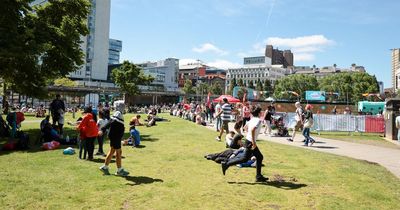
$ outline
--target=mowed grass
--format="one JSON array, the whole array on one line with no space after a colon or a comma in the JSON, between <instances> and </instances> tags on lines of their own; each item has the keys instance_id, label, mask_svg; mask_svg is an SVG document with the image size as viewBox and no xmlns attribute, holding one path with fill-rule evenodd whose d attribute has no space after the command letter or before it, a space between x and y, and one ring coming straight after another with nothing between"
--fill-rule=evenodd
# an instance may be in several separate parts
<instances>
[{"instance_id":1,"label":"mowed grass","mask_svg":"<svg viewBox=\"0 0 400 210\"><path fill-rule=\"evenodd\" d=\"M264 156L263 174L271 179L268 183L255 183L255 169L230 167L225 177L222 174L220 165L203 158L205 154L219 152L225 150L225 143L214 141L217 132L173 116L162 115L172 121L159 123L154 127L138 127L143 138L141 148L123 147L123 165L130 173L129 177L105 176L98 169L102 164L104 158L99 158L92 162L78 159L77 155L67 156L62 154L62 149L51 151L43 151L34 148L30 151L0 152L0 206L4 209L400 209L400 181L383 167L363 161L262 141L258 144ZM22 129L28 130L38 127L39 122L32 122L33 118L28 118ZM112 163L110 172L115 172L116 166ZM125 116L125 122L133 116L129 114ZM30 130L31 138L35 130ZM106 151L110 147L106 141ZM75 131L68 130L71 136Z\"/></svg>"}]
</instances>

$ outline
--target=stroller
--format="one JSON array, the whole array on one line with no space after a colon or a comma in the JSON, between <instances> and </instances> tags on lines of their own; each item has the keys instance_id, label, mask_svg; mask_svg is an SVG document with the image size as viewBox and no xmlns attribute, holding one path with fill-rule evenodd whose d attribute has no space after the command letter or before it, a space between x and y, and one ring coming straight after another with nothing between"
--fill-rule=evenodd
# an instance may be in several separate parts
<instances>
[{"instance_id":1,"label":"stroller","mask_svg":"<svg viewBox=\"0 0 400 210\"><path fill-rule=\"evenodd\" d=\"M283 116L277 115L273 115L272 118L272 126L276 128L277 128L278 132L277 131L277 136L286 137L289 135L288 129L286 128L284 123L283 120Z\"/></svg>"}]
</instances>

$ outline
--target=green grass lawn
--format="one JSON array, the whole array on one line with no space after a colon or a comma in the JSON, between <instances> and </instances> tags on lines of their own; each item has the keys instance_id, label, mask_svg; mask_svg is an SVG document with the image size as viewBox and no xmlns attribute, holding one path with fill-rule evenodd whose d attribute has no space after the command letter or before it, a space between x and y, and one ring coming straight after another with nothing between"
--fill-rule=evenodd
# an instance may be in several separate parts
<instances>
[{"instance_id":1,"label":"green grass lawn","mask_svg":"<svg viewBox=\"0 0 400 210\"><path fill-rule=\"evenodd\" d=\"M264 155L263 173L272 180L266 183L255 183L255 169L231 167L223 177L220 165L203 158L205 154L223 151L225 147L224 143L215 141L216 132L181 119L164 115L172 122L159 122L154 128L139 127L142 137L142 148L123 147L123 165L130 173L129 177L103 176L99 169L104 159L99 158L92 162L78 159L77 155L67 156L62 154L62 149L51 151L44 151L34 148L30 151L0 152L0 206L4 209L400 209L400 181L383 167L363 161L262 141L257 144ZM39 123L35 118L28 118L23 126L23 130L29 130L32 137ZM115 162L111 164L111 173L116 169ZM133 115L125 115L126 122ZM69 135L73 135L74 130L69 128Z\"/></svg>"}]
</instances>

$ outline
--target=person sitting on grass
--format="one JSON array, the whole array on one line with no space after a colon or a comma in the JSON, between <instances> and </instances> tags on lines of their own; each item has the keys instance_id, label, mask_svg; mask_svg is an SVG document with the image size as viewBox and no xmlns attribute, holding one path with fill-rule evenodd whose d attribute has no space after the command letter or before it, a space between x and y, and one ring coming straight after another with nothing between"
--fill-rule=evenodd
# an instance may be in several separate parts
<instances>
[{"instance_id":1,"label":"person sitting on grass","mask_svg":"<svg viewBox=\"0 0 400 210\"><path fill-rule=\"evenodd\" d=\"M132 146L134 147L138 147L140 144L140 132L136 129L134 125L131 125L130 130L130 139L134 141L132 141Z\"/></svg>"},{"instance_id":2,"label":"person sitting on grass","mask_svg":"<svg viewBox=\"0 0 400 210\"><path fill-rule=\"evenodd\" d=\"M140 122L141 116L142 115L136 115L136 117L133 117L130 122L129 124L135 126L142 126L144 125Z\"/></svg>"},{"instance_id":3,"label":"person sitting on grass","mask_svg":"<svg viewBox=\"0 0 400 210\"><path fill-rule=\"evenodd\" d=\"M111 119L102 129L99 133L99 135L103 135L104 132L108 129L110 129L108 135L108 136L110 140L110 150L107 155L103 166L100 167L100 169L104 174L105 175L110 175L109 170L109 164L115 152L116 154L116 158L117 172L114 174L121 176L126 176L130 173L122 168L122 164L121 155L122 157L121 141L124 134L124 121L122 113L120 111L116 111L111 118Z\"/></svg>"},{"instance_id":4,"label":"person sitting on grass","mask_svg":"<svg viewBox=\"0 0 400 210\"><path fill-rule=\"evenodd\" d=\"M242 141L241 141L243 136L241 134L237 133L233 132L235 131L230 131L228 135L226 135L226 140L225 138L227 148L238 149L242 146Z\"/></svg>"}]
</instances>

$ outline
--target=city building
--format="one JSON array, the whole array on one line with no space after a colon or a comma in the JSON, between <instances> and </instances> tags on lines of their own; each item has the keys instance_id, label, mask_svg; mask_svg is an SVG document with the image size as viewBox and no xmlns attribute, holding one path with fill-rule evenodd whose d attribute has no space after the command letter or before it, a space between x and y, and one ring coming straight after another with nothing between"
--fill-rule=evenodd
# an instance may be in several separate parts
<instances>
[{"instance_id":1,"label":"city building","mask_svg":"<svg viewBox=\"0 0 400 210\"><path fill-rule=\"evenodd\" d=\"M395 48L397 49L392 49L392 87L394 90L394 92L397 92L398 88L399 90L400 70L400 48Z\"/></svg>"},{"instance_id":2,"label":"city building","mask_svg":"<svg viewBox=\"0 0 400 210\"><path fill-rule=\"evenodd\" d=\"M288 74L311 74L317 77L318 78L322 78L329 75L337 73L346 72L351 72L349 73L356 72L366 72L365 68L362 66L357 66L356 64L352 64L351 67L347 68L338 68L336 65L330 66L321 67L319 68L315 66L312 67L308 66L295 66L291 68L288 70Z\"/></svg>"},{"instance_id":3,"label":"city building","mask_svg":"<svg viewBox=\"0 0 400 210\"><path fill-rule=\"evenodd\" d=\"M270 80L273 85L277 80L283 77L287 74L287 70L281 65L271 65L271 59L268 57L263 58L259 57L248 57L244 59L244 66L240 68L232 68L227 70L226 75L225 92L234 78L237 82L240 78L246 86L251 82L255 85L258 79L262 82L266 80Z\"/></svg>"},{"instance_id":4,"label":"city building","mask_svg":"<svg viewBox=\"0 0 400 210\"><path fill-rule=\"evenodd\" d=\"M204 77L206 70L207 66L199 60L195 63L190 63L183 65L179 66L179 70L178 81L179 87L183 87L186 80L188 79L192 81L192 85L195 86L199 77L203 75Z\"/></svg>"},{"instance_id":5,"label":"city building","mask_svg":"<svg viewBox=\"0 0 400 210\"><path fill-rule=\"evenodd\" d=\"M171 58L167 58L167 59L155 62L149 62L137 64L142 69L145 74L150 75L155 79L150 86L141 86L140 89L143 90L160 91L175 92L179 91L178 86L178 82L177 77L178 79L179 65L179 59Z\"/></svg>"},{"instance_id":6,"label":"city building","mask_svg":"<svg viewBox=\"0 0 400 210\"><path fill-rule=\"evenodd\" d=\"M115 64L119 64L120 62L120 53L122 50L122 41L120 40L113 39L109 39L109 51L108 64L110 65Z\"/></svg>"},{"instance_id":7,"label":"city building","mask_svg":"<svg viewBox=\"0 0 400 210\"><path fill-rule=\"evenodd\" d=\"M210 86L217 84L221 87L222 93L223 94L224 94L225 90L226 70L212 67L206 67L204 74L200 74L199 79L202 83L206 83L209 87Z\"/></svg>"},{"instance_id":8,"label":"city building","mask_svg":"<svg viewBox=\"0 0 400 210\"><path fill-rule=\"evenodd\" d=\"M91 8L88 18L87 23L89 30L89 34L82 38L81 47L85 56L84 60L85 62L80 69L74 72L70 73L69 77L72 79L77 81L79 85L90 86L115 86L112 84L107 84L106 82L108 74L109 43L110 14L110 0L90 0ZM42 5L48 2L48 0L36 0L31 3L33 5Z\"/></svg>"},{"instance_id":9,"label":"city building","mask_svg":"<svg viewBox=\"0 0 400 210\"><path fill-rule=\"evenodd\" d=\"M267 57L271 59L271 64L274 65L283 65L284 68L294 66L294 62L292 61L294 60L293 53L292 54L291 50L286 50L282 51L278 49L274 49L272 45L267 45L265 51L265 57Z\"/></svg>"}]
</instances>

